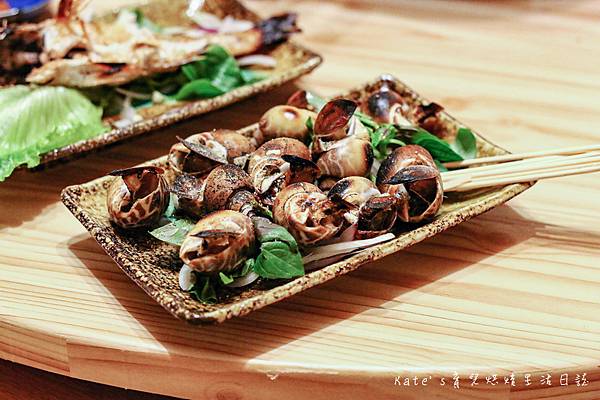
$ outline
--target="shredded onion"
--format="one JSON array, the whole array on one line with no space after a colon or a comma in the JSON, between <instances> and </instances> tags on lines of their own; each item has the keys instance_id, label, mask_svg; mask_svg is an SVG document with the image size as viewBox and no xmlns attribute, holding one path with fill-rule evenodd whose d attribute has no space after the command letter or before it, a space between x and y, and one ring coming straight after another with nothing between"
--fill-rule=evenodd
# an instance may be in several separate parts
<instances>
[{"instance_id":1,"label":"shredded onion","mask_svg":"<svg viewBox=\"0 0 600 400\"><path fill-rule=\"evenodd\" d=\"M192 269L188 265L184 264L179 272L179 285L182 290L187 291L191 290L195 283L196 277Z\"/></svg>"},{"instance_id":2,"label":"shredded onion","mask_svg":"<svg viewBox=\"0 0 600 400\"><path fill-rule=\"evenodd\" d=\"M127 97L135 99L144 100L149 100L152 98L152 94L142 93L132 91L117 87L116 89L115 87L115 91L126 96Z\"/></svg>"},{"instance_id":3,"label":"shredded onion","mask_svg":"<svg viewBox=\"0 0 600 400\"><path fill-rule=\"evenodd\" d=\"M142 116L138 115L134 108L131 104L131 97L127 95L123 103L123 107L119 116L122 117L118 120L111 123L118 128L123 128L136 122L142 120Z\"/></svg>"},{"instance_id":4,"label":"shredded onion","mask_svg":"<svg viewBox=\"0 0 600 400\"><path fill-rule=\"evenodd\" d=\"M219 28L219 33L231 33L244 32L249 30L254 27L254 23L250 21L244 20L237 20L230 16L226 16L222 21L221 25Z\"/></svg>"},{"instance_id":5,"label":"shredded onion","mask_svg":"<svg viewBox=\"0 0 600 400\"><path fill-rule=\"evenodd\" d=\"M273 68L277 65L277 61L272 57L267 55L259 54L253 54L255 55L250 55L242 57L237 59L238 66L249 66L253 65L266 67Z\"/></svg>"},{"instance_id":6,"label":"shredded onion","mask_svg":"<svg viewBox=\"0 0 600 400\"><path fill-rule=\"evenodd\" d=\"M228 287L232 287L236 288L246 286L252 283L257 279L259 278L259 275L252 271L245 275L245 276L234 279L235 280L226 286Z\"/></svg>"},{"instance_id":7,"label":"shredded onion","mask_svg":"<svg viewBox=\"0 0 600 400\"><path fill-rule=\"evenodd\" d=\"M318 260L335 256L348 254L360 249L384 242L395 238L394 234L390 233L385 234L374 238L362 240L357 240L349 242L344 242L316 247L312 248L310 254L302 258L305 265Z\"/></svg>"}]
</instances>

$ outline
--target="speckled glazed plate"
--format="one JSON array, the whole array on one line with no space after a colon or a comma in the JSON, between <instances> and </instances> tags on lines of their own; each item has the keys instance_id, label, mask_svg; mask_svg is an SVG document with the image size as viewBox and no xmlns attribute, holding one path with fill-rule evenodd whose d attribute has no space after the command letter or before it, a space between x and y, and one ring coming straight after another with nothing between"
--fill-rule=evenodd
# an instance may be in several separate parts
<instances>
[{"instance_id":1,"label":"speckled glazed plate","mask_svg":"<svg viewBox=\"0 0 600 400\"><path fill-rule=\"evenodd\" d=\"M157 105L137 110L144 119L123 128L115 128L105 134L78 142L46 153L41 156L41 164L78 155L129 138L196 116L218 109L279 86L311 71L321 63L322 59L319 55L292 42L288 41L272 49L269 54L276 59L278 65L272 70L265 71L268 77L253 84L240 87L214 98L163 105ZM146 16L159 24L172 26L190 24L185 16L188 0L152 0L139 6ZM221 17L228 15L241 19L256 21L260 18L235 0L205 0L203 9ZM109 23L117 15L117 11L98 18L104 23ZM301 27L302 20L298 22Z\"/></svg>"},{"instance_id":2,"label":"speckled glazed plate","mask_svg":"<svg viewBox=\"0 0 600 400\"><path fill-rule=\"evenodd\" d=\"M438 215L434 221L399 235L394 239L359 252L348 258L290 281L271 282L270 287L258 281L246 288L228 289L219 303L212 305L200 303L178 287L178 271L180 264L176 247L161 242L146 233L126 233L115 228L109 222L105 203L108 187L113 177L103 177L84 184L67 187L62 191L62 201L127 275L161 305L176 317L193 324L222 322L232 317L241 316L352 271L369 262L401 250L493 208L507 201L528 188L532 184L516 184L483 192L467 193L446 199ZM382 76L377 80L345 93L342 97L360 99L386 81L405 98L411 106L428 102L402 83L389 76ZM507 153L477 134L479 155L486 156ZM442 124L450 136L462 124L445 113L442 117ZM254 124L239 131L249 136L258 128ZM166 156L149 162L147 164L166 166Z\"/></svg>"}]
</instances>

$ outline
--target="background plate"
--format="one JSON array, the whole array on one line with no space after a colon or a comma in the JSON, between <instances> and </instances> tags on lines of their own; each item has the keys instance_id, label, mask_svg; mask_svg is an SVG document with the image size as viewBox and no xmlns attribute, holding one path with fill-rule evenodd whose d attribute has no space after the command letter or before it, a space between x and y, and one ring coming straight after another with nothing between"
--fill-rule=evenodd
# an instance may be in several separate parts
<instances>
[{"instance_id":1,"label":"background plate","mask_svg":"<svg viewBox=\"0 0 600 400\"><path fill-rule=\"evenodd\" d=\"M84 184L66 187L62 193L62 201L127 275L157 302L175 316L193 324L221 322L232 317L241 316L352 271L367 263L410 246L497 206L505 202L530 187L531 183L510 185L502 188L481 192L460 194L446 199L436 220L399 235L396 239L371 247L343 260L299 278L269 287L259 283L240 289L228 291L226 296L218 305L203 304L195 300L187 293L180 290L178 283L178 256L176 248L154 239L147 233L125 233L113 227L109 222L106 207L106 192L113 177L103 177ZM414 91L393 77L386 75L340 96L358 100L379 87L385 81L398 91L411 107L428 102ZM507 152L477 134L479 157L506 153ZM447 114L442 112L442 121L448 136L452 136L462 124ZM238 131L250 136L257 127L253 125ZM166 165L166 156L147 163L155 165Z\"/></svg>"},{"instance_id":2,"label":"background plate","mask_svg":"<svg viewBox=\"0 0 600 400\"><path fill-rule=\"evenodd\" d=\"M167 105L158 105L138 110L144 119L123 128L116 128L97 137L84 140L54 150L41 155L40 165L68 157L75 156L126 139L145 133L218 109L279 86L312 71L322 62L322 58L317 54L299 45L288 41L277 46L268 53L277 60L277 66L270 72L267 78L253 84L240 87L217 97ZM138 7L151 19L159 24L180 25L188 25L192 22L184 16L188 4L187 0L153 0ZM241 19L256 21L261 19L236 0L206 0L203 9L222 17L228 15ZM97 19L108 25L119 11L115 11ZM300 17L299 26L303 25Z\"/></svg>"}]
</instances>

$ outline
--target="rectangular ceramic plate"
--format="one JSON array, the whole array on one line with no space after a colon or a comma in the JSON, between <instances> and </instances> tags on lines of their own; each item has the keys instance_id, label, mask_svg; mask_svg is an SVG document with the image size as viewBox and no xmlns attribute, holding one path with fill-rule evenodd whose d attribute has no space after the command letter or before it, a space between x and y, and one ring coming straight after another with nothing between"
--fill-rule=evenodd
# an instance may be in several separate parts
<instances>
[{"instance_id":1,"label":"rectangular ceramic plate","mask_svg":"<svg viewBox=\"0 0 600 400\"><path fill-rule=\"evenodd\" d=\"M196 116L218 109L279 86L311 71L321 63L322 59L319 55L289 41L271 50L269 54L277 60L277 67L268 72L268 77L256 83L240 87L217 97L187 102L180 102L166 106L161 104L139 110L142 120L123 128L116 128L100 136L84 140L46 153L41 156L41 164L77 155L129 138ZM191 23L185 16L188 0L153 0L138 7L150 18L160 25L187 25ZM220 17L230 15L238 19L256 21L260 18L235 0L205 0L203 9ZM98 18L104 23L109 23L116 15L118 11Z\"/></svg>"},{"instance_id":2,"label":"rectangular ceramic plate","mask_svg":"<svg viewBox=\"0 0 600 400\"><path fill-rule=\"evenodd\" d=\"M160 242L145 232L134 234L117 230L109 222L105 203L107 190L112 177L103 177L84 184L67 187L62 193L62 201L127 275L156 301L176 317L193 324L222 322L230 318L246 314L347 273L369 262L399 251L495 207L505 202L528 188L532 184L515 184L489 191L463 194L445 200L439 214L434 221L402 234L393 240L371 247L343 260L290 281L278 282L268 287L258 282L243 289L228 290L221 302L213 305L202 304L178 287L178 271L180 264L176 247ZM403 96L411 107L428 102L404 84L389 76L383 76L374 81L342 95L347 98L360 99L378 87L384 80ZM477 134L479 157L507 153ZM444 112L441 120L446 131L451 135L463 125ZM154 165L166 166L166 156L149 162ZM253 125L239 131L249 136L257 128Z\"/></svg>"}]
</instances>

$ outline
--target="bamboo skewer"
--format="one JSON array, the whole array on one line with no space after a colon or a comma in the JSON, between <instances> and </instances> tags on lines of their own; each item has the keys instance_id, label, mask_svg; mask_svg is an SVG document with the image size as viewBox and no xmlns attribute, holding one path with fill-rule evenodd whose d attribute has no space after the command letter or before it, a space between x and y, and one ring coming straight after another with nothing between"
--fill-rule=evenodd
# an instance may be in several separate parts
<instances>
[{"instance_id":1,"label":"bamboo skewer","mask_svg":"<svg viewBox=\"0 0 600 400\"><path fill-rule=\"evenodd\" d=\"M442 173L444 191L464 191L488 187L497 186L563 176L595 172L600 171L600 151L589 151L585 153L568 156L548 156L504 163L504 164L470 168Z\"/></svg>"},{"instance_id":2,"label":"bamboo skewer","mask_svg":"<svg viewBox=\"0 0 600 400\"><path fill-rule=\"evenodd\" d=\"M600 151L600 144L593 145L570 147L559 149L546 150L529 152L517 154L510 154L495 156L478 158L474 159L452 162L442 164L448 168L458 168L481 164L494 163L498 163L542 157L549 156L562 155L566 156L567 155L579 154L591 151Z\"/></svg>"}]
</instances>

